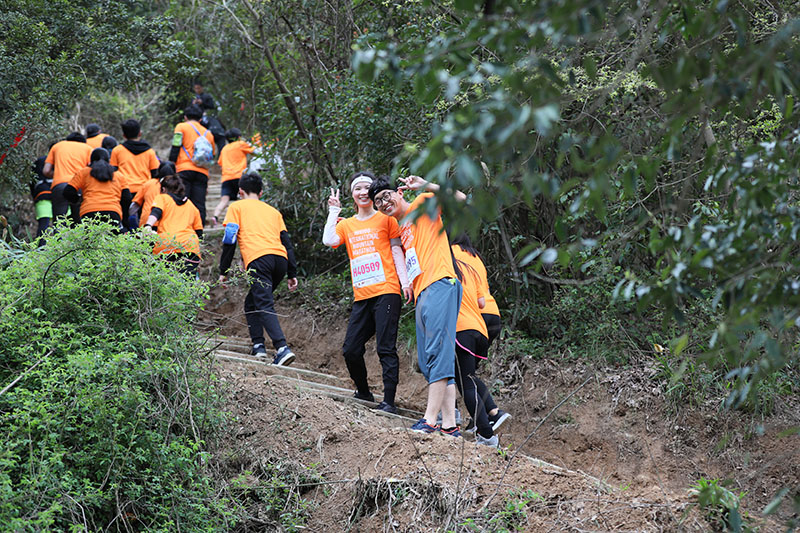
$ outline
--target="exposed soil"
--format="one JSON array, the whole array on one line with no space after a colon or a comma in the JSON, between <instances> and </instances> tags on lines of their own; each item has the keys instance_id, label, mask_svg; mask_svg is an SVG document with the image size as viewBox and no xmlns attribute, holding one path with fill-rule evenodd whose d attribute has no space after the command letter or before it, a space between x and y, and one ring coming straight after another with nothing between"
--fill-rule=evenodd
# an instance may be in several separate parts
<instances>
[{"instance_id":1,"label":"exposed soil","mask_svg":"<svg viewBox=\"0 0 800 533\"><path fill-rule=\"evenodd\" d=\"M731 480L731 490L746 492L742 506L765 531L776 529L783 518L764 522L759 513L781 487L796 486L800 477L800 444L797 435L780 436L782 431L800 425L797 405L779 405L779 415L757 423L746 415L709 408L670 414L661 398L661 387L646 365L625 369L593 368L581 362L546 360L506 369L493 362L482 370L487 383L503 383L495 397L515 418L501 436L502 453L477 448L470 440L411 434L394 421L377 416L361 406L343 403L272 380L257 366L231 361L220 362L220 374L231 389L230 409L238 420L236 446L252 458L278 456L315 469L331 485L322 485L304 495L314 502L307 527L313 531L406 531L464 530L470 518L482 527L497 528L509 490L532 490L543 499L529 503L522 525L527 531L564 530L622 531L707 530L711 527L691 504L687 489L701 477ZM352 386L340 352L349 309L347 303L324 308L301 293L287 297L285 286L278 292L277 307L286 335L298 357L294 366L338 376L342 387ZM212 289L203 322L217 326L221 335L248 338L241 308L246 287L241 283ZM413 370L410 352L401 348L401 378L397 403L409 409L424 410L426 389L423 377ZM368 349L369 380L377 395L380 391L380 367L372 345ZM585 384L540 426L531 439L524 441L559 402ZM564 468L564 472L536 465L522 456L534 457ZM486 512L481 509L497 490Z\"/></svg>"},{"instance_id":2,"label":"exposed soil","mask_svg":"<svg viewBox=\"0 0 800 533\"><path fill-rule=\"evenodd\" d=\"M408 422L377 416L366 408L302 390L288 382L271 379L261 366L221 360L218 371L230 391L229 407L237 422L227 455L238 458L223 465L230 477L251 471L260 460L278 458L302 470L310 468L324 478L324 484L307 486L303 497L313 502L305 528L310 531L497 531L518 525L527 531L708 531L714 528L698 510L687 490L700 478L728 480L730 490L745 493L741 506L761 531L778 531L792 511L784 505L776 516L762 518L761 511L781 488L800 486L800 436L787 430L800 427L800 401L781 397L772 417L757 421L749 414L722 410L717 402L673 413L663 398L663 386L650 362L640 362L624 368L594 367L578 360L543 360L507 365L491 359L481 372L499 404L515 417L501 435L502 452L477 448L471 440L412 434L402 427ZM349 302L324 303L302 286L297 293L289 294L284 283L276 294L276 308L288 340L298 357L293 366L339 377L340 386L352 387L340 352L349 311ZM248 340L242 307L247 285L241 280L213 288L200 322L207 331ZM414 370L410 350L399 344L402 365L397 404L408 409L424 410L427 383ZM367 365L373 390L380 395L380 366L372 344L367 347ZM533 491L517 516L504 506L520 497L509 497L509 491ZM212 265L215 261L213 243L200 276L215 280ZM265 531L265 522L254 519L242 529ZM534 464L528 457L537 458L562 469ZM552 409L573 392L573 396L552 414Z\"/></svg>"}]
</instances>

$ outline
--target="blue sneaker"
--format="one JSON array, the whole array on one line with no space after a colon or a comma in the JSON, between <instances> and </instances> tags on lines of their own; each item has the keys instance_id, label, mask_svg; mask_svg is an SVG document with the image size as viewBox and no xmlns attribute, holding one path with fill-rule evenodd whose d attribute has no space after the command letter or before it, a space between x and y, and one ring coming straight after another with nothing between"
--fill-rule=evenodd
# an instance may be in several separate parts
<instances>
[{"instance_id":1,"label":"blue sneaker","mask_svg":"<svg viewBox=\"0 0 800 533\"><path fill-rule=\"evenodd\" d=\"M295 355L288 346L282 346L277 352L275 356L273 361L273 365L280 366L287 366L291 364L295 359Z\"/></svg>"},{"instance_id":2,"label":"blue sneaker","mask_svg":"<svg viewBox=\"0 0 800 533\"><path fill-rule=\"evenodd\" d=\"M386 403L387 402L382 401L373 409L378 410L393 414L397 414L398 411L396 406Z\"/></svg>"},{"instance_id":3,"label":"blue sneaker","mask_svg":"<svg viewBox=\"0 0 800 533\"><path fill-rule=\"evenodd\" d=\"M455 427L447 429L441 428L440 431L443 435L447 435L453 437L460 437L462 436L460 430L458 426L455 426Z\"/></svg>"},{"instance_id":4,"label":"blue sneaker","mask_svg":"<svg viewBox=\"0 0 800 533\"><path fill-rule=\"evenodd\" d=\"M410 427L410 430L418 433L429 434L439 431L439 426L434 426L427 423L426 419L422 418Z\"/></svg>"},{"instance_id":5,"label":"blue sneaker","mask_svg":"<svg viewBox=\"0 0 800 533\"><path fill-rule=\"evenodd\" d=\"M267 352L265 347L264 344L260 343L259 344L255 344L251 350L251 355L257 357L265 357L267 356Z\"/></svg>"}]
</instances>

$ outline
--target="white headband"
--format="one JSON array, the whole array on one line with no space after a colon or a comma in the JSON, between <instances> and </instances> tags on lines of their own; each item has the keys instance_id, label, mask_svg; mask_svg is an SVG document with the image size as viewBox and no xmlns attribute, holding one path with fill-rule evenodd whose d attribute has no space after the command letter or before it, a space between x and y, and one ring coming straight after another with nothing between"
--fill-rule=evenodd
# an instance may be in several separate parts
<instances>
[{"instance_id":1,"label":"white headband","mask_svg":"<svg viewBox=\"0 0 800 533\"><path fill-rule=\"evenodd\" d=\"M367 183L372 184L373 180L373 179L368 176L364 175L363 175L356 177L351 183L351 194L353 191L355 186L360 183Z\"/></svg>"}]
</instances>

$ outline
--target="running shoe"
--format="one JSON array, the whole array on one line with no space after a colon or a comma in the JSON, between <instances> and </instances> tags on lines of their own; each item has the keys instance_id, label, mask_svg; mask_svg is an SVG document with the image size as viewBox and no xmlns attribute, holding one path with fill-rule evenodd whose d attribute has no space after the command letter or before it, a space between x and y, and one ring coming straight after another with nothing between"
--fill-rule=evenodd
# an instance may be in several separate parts
<instances>
[{"instance_id":1,"label":"running shoe","mask_svg":"<svg viewBox=\"0 0 800 533\"><path fill-rule=\"evenodd\" d=\"M396 406L387 403L383 401L382 401L373 409L382 411L393 414L397 414L398 410Z\"/></svg>"},{"instance_id":2,"label":"running shoe","mask_svg":"<svg viewBox=\"0 0 800 533\"><path fill-rule=\"evenodd\" d=\"M277 351L273 361L273 365L280 366L287 366L291 364L295 359L295 355L288 346L283 346Z\"/></svg>"},{"instance_id":3,"label":"running shoe","mask_svg":"<svg viewBox=\"0 0 800 533\"><path fill-rule=\"evenodd\" d=\"M456 427L446 429L442 428L440 430L442 434L447 435L453 437L460 437L462 436L460 430L458 426L454 426Z\"/></svg>"},{"instance_id":4,"label":"running shoe","mask_svg":"<svg viewBox=\"0 0 800 533\"><path fill-rule=\"evenodd\" d=\"M374 395L370 392L366 393L368 394L363 394L358 390L354 392L353 397L360 400L371 402L375 402L375 400Z\"/></svg>"},{"instance_id":5,"label":"running shoe","mask_svg":"<svg viewBox=\"0 0 800 533\"><path fill-rule=\"evenodd\" d=\"M473 437L476 432L476 427L474 423L474 421L471 417L467 419L467 424L464 426L463 433L468 436Z\"/></svg>"},{"instance_id":6,"label":"running shoe","mask_svg":"<svg viewBox=\"0 0 800 533\"><path fill-rule=\"evenodd\" d=\"M251 350L251 355L257 357L265 357L267 356L267 352L264 344L258 343L260 344L255 344Z\"/></svg>"},{"instance_id":7,"label":"running shoe","mask_svg":"<svg viewBox=\"0 0 800 533\"><path fill-rule=\"evenodd\" d=\"M410 427L411 431L419 433L428 434L435 433L440 430L440 426L433 426L427 423L426 419L422 418Z\"/></svg>"},{"instance_id":8,"label":"running shoe","mask_svg":"<svg viewBox=\"0 0 800 533\"><path fill-rule=\"evenodd\" d=\"M480 445L488 446L494 448L499 448L499 440L497 435L493 435L489 438L486 438L477 433L475 435L475 444Z\"/></svg>"},{"instance_id":9,"label":"running shoe","mask_svg":"<svg viewBox=\"0 0 800 533\"><path fill-rule=\"evenodd\" d=\"M489 421L494 433L498 433L501 427L513 417L509 414L501 409L498 409L498 413L495 416L489 415Z\"/></svg>"}]
</instances>

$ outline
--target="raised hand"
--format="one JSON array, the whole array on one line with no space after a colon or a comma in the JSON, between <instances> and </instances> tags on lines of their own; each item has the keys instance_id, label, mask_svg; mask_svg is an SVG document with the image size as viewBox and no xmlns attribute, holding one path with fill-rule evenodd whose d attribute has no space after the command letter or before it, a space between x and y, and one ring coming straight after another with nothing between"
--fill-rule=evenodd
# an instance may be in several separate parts
<instances>
[{"instance_id":1,"label":"raised hand","mask_svg":"<svg viewBox=\"0 0 800 533\"><path fill-rule=\"evenodd\" d=\"M428 182L419 176L411 175L406 178L401 178L398 180L405 184L397 188L400 190L415 190L424 189L428 184Z\"/></svg>"},{"instance_id":2,"label":"raised hand","mask_svg":"<svg viewBox=\"0 0 800 533\"><path fill-rule=\"evenodd\" d=\"M337 189L331 188L331 194L328 200L328 205L331 207L341 207L341 203L339 197L340 191Z\"/></svg>"}]
</instances>

